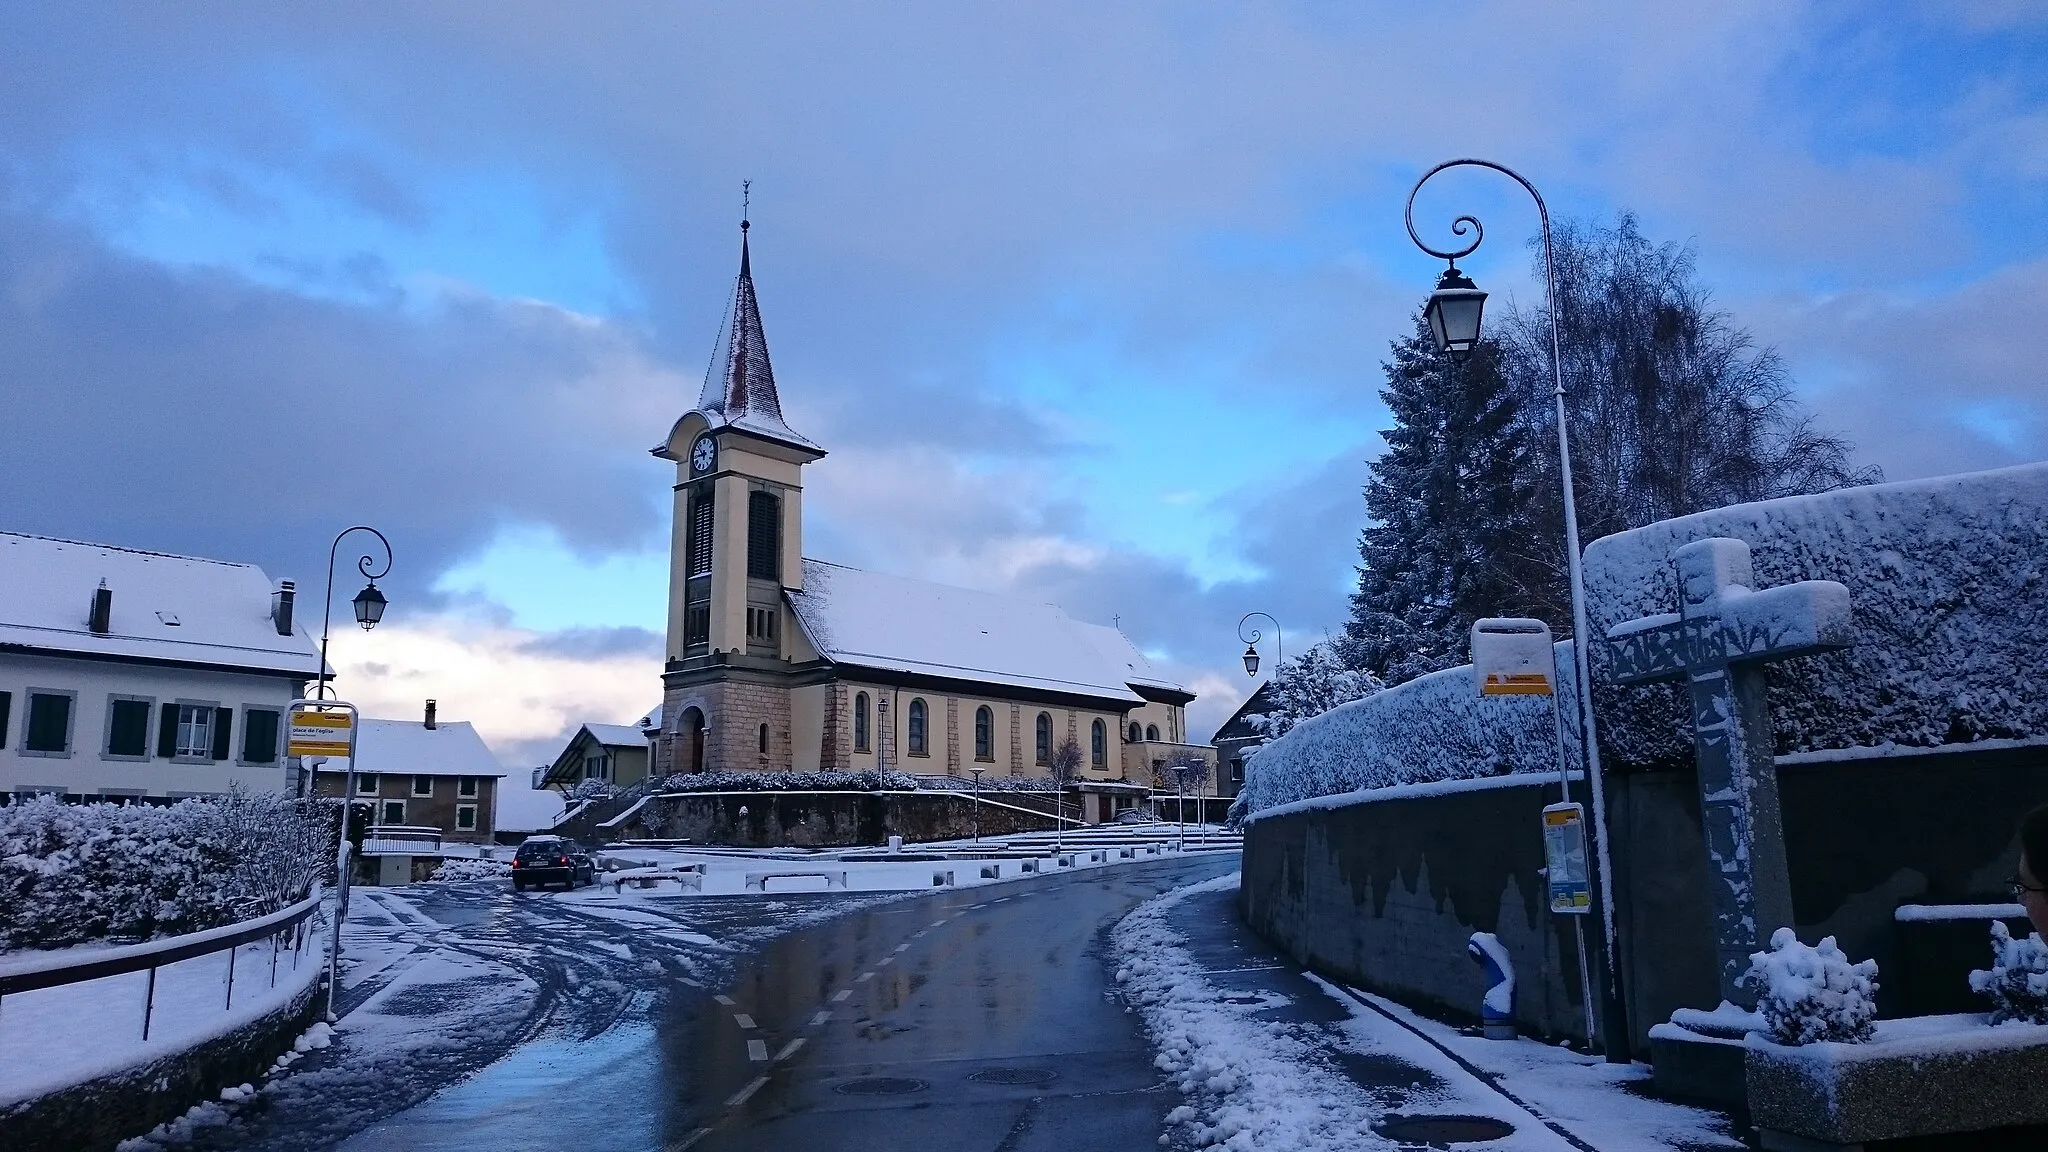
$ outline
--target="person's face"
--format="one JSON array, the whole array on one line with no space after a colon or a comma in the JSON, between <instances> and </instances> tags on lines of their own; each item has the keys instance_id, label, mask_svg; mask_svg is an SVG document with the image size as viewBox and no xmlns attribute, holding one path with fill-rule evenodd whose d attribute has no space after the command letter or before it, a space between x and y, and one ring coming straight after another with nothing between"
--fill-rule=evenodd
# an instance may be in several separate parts
<instances>
[{"instance_id":1,"label":"person's face","mask_svg":"<svg viewBox=\"0 0 2048 1152\"><path fill-rule=\"evenodd\" d=\"M2048 940L2048 891L2044 891L2043 883L2024 854L2022 853L2019 866L2018 877L2021 884L2020 901L2036 931Z\"/></svg>"}]
</instances>

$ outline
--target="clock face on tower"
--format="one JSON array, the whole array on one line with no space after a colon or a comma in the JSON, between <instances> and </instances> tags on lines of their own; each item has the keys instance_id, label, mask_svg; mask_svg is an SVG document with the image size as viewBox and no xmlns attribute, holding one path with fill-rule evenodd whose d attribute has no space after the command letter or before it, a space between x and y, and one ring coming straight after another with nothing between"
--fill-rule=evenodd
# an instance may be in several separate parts
<instances>
[{"instance_id":1,"label":"clock face on tower","mask_svg":"<svg viewBox=\"0 0 2048 1152\"><path fill-rule=\"evenodd\" d=\"M708 434L699 437L694 443L690 453L690 463L693 474L701 474L711 471L716 459L716 445L714 439Z\"/></svg>"}]
</instances>

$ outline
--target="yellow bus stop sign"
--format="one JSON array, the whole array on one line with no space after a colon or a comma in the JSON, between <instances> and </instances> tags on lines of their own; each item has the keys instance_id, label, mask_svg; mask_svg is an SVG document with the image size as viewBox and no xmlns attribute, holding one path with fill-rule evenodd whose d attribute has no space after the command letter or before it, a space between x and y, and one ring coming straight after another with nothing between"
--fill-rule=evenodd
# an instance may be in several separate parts
<instances>
[{"instance_id":1,"label":"yellow bus stop sign","mask_svg":"<svg viewBox=\"0 0 2048 1152\"><path fill-rule=\"evenodd\" d=\"M296 757L321 757L348 758L351 753L353 718L351 712L342 710L322 711L302 709L290 712L287 754Z\"/></svg>"}]
</instances>

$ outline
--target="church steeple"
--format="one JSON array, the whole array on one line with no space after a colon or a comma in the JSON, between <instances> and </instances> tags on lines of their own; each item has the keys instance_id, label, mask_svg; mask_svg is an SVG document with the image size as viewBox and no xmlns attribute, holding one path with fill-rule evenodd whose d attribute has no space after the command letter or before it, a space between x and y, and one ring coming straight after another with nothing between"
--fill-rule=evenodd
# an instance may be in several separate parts
<instances>
[{"instance_id":1,"label":"church steeple","mask_svg":"<svg viewBox=\"0 0 2048 1152\"><path fill-rule=\"evenodd\" d=\"M742 219L742 256L727 324L706 375L697 408L714 427L729 426L801 448L820 451L817 445L788 427L782 414L751 270L749 238L750 221Z\"/></svg>"}]
</instances>

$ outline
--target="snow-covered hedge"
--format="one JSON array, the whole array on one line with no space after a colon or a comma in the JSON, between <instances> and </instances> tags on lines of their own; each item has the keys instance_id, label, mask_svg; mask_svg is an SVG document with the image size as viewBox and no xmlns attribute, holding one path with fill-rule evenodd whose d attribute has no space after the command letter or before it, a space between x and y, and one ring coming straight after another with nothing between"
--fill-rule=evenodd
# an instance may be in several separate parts
<instances>
[{"instance_id":1,"label":"snow-covered hedge","mask_svg":"<svg viewBox=\"0 0 2048 1152\"><path fill-rule=\"evenodd\" d=\"M1625 621L1679 609L1671 551L1694 540L1722 535L1749 542L1757 581L1764 588L1807 579L1837 580L1849 588L1860 642L1847 651L1772 665L1770 703L1779 754L1890 743L1923 747L1990 739L2048 735L2048 695L2032 689L2048 656L2048 463L1733 506L1655 524L1593 542L1585 559L1590 613L1596 636ZM1691 763L1690 731L1681 688L1664 684L1622 690L1605 685L1605 643L1591 647L1603 753L1610 769Z\"/></svg>"},{"instance_id":2,"label":"snow-covered hedge","mask_svg":"<svg viewBox=\"0 0 2048 1152\"><path fill-rule=\"evenodd\" d=\"M101 803L68 804L47 796L0 806L0 950L61 948L101 940L139 940L203 930L267 914L303 898L313 881L331 867L335 812L333 802L237 792L220 798L185 800L166 807Z\"/></svg>"},{"instance_id":3,"label":"snow-covered hedge","mask_svg":"<svg viewBox=\"0 0 2048 1152\"><path fill-rule=\"evenodd\" d=\"M1767 1025L1767 1034L1778 1044L1793 1046L1824 1042L1858 1043L1870 1040L1876 1019L1877 965L1873 959L1851 964L1830 935L1814 948L1799 942L1791 928L1781 927L1772 934L1769 950L1751 954L1752 965L1741 979L1759 993L1758 1010Z\"/></svg>"},{"instance_id":4,"label":"snow-covered hedge","mask_svg":"<svg viewBox=\"0 0 2048 1152\"><path fill-rule=\"evenodd\" d=\"M1969 981L1972 990L1991 999L1993 1004L1991 1023L2000 1024L2010 1021L2048 1025L2048 947L2037 932L2016 941L2002 922L1993 921L1990 929L1993 964L1991 969L1970 972Z\"/></svg>"},{"instance_id":5,"label":"snow-covered hedge","mask_svg":"<svg viewBox=\"0 0 2048 1152\"><path fill-rule=\"evenodd\" d=\"M672 774L661 780L654 790L658 793L731 791L856 791L915 790L918 785L916 778L903 772L870 770L847 772L829 770L813 772L730 772L720 771Z\"/></svg>"},{"instance_id":6,"label":"snow-covered hedge","mask_svg":"<svg viewBox=\"0 0 2048 1152\"><path fill-rule=\"evenodd\" d=\"M450 882L500 879L509 877L512 870L509 862L496 860L463 858L446 858L431 876L432 881Z\"/></svg>"},{"instance_id":7,"label":"snow-covered hedge","mask_svg":"<svg viewBox=\"0 0 2048 1152\"><path fill-rule=\"evenodd\" d=\"M1246 764L1246 779L1232 810L1233 818L1308 797L1409 783L1483 777L1516 772L1555 772L1558 765L1557 739L1550 698L1530 696L1479 696L1469 664L1427 675L1299 722L1283 736L1258 750ZM1575 682L1569 641L1555 645L1566 718L1567 754L1576 758L1575 724L1571 711Z\"/></svg>"}]
</instances>

